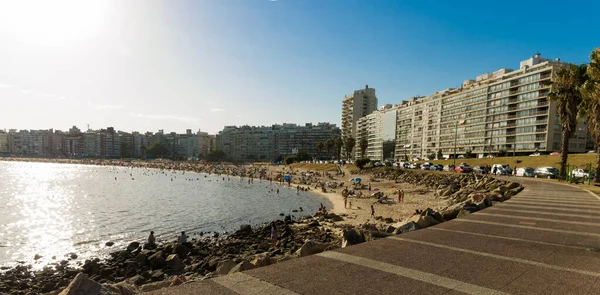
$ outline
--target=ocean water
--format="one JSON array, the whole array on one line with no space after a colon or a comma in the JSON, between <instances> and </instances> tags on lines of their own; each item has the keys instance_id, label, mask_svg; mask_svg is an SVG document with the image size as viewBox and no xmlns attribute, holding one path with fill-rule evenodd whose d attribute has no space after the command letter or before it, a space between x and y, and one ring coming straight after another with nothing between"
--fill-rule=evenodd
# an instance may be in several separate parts
<instances>
[{"instance_id":1,"label":"ocean water","mask_svg":"<svg viewBox=\"0 0 600 295\"><path fill-rule=\"evenodd\" d=\"M70 252L79 255L73 263L92 257L101 257L135 240L144 241L152 229L159 240L174 239L183 230L193 239L200 232L215 232L235 231L242 224L257 224L280 218L280 213L291 214L295 216L313 214L321 203L330 208L329 202L315 194L304 192L296 193L296 189L285 188L275 183L255 179L253 184L248 184L247 179L220 177L188 172L138 168L42 163L10 162L0 162L0 265L13 265L20 262L30 263L37 267L65 259ZM304 212L296 213L290 211L303 207ZM104 245L109 241L116 243L111 248ZM34 260L35 254L42 255L40 259ZM279 188L279 195L274 191Z\"/></svg>"}]
</instances>

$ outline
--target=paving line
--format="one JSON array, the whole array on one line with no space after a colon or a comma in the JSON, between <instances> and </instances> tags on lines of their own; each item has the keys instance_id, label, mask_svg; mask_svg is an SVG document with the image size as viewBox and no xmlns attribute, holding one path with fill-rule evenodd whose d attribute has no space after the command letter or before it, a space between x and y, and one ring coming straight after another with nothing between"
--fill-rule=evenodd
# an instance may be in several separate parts
<instances>
[{"instance_id":1,"label":"paving line","mask_svg":"<svg viewBox=\"0 0 600 295\"><path fill-rule=\"evenodd\" d=\"M392 264L358 256L332 251L325 251L316 255L323 257L354 264L382 271L403 277L454 290L468 294L476 294L478 295L489 294L505 295L510 294L501 291L480 286L449 278L426 272L421 271Z\"/></svg>"},{"instance_id":2,"label":"paving line","mask_svg":"<svg viewBox=\"0 0 600 295\"><path fill-rule=\"evenodd\" d=\"M477 220L460 218L457 218L452 221L464 222L477 223L482 224L495 225L509 227L527 229L537 230L541 231L556 232L570 234L586 236L600 238L600 234L595 233L581 232L549 228L538 227L534 226L516 225L502 223L486 221Z\"/></svg>"},{"instance_id":3,"label":"paving line","mask_svg":"<svg viewBox=\"0 0 600 295\"><path fill-rule=\"evenodd\" d=\"M444 245L437 244L429 242L422 241L404 238L394 236L389 238L401 241L413 243L435 247L470 254L493 258L508 261L512 261L535 266L556 270L570 272L585 275L596 277L600 276L599 272L588 271L566 267L563 267L539 262L518 258L505 256L483 252L466 249Z\"/></svg>"},{"instance_id":4,"label":"paving line","mask_svg":"<svg viewBox=\"0 0 600 295\"><path fill-rule=\"evenodd\" d=\"M563 200L565 199L560 200L556 199L557 200L546 199L548 198L528 197L519 197L515 196L510 198L512 199L510 200L517 201L527 201L546 202L564 204L585 205L593 205L595 204L600 205L600 202L599 202L595 200L584 201L576 200Z\"/></svg>"},{"instance_id":5,"label":"paving line","mask_svg":"<svg viewBox=\"0 0 600 295\"><path fill-rule=\"evenodd\" d=\"M575 217L580 218L584 217L588 219L600 219L600 216L582 216L582 214L570 214L564 213L548 212L544 212L529 210L510 209L506 208L497 208L497 206L494 206L489 208L489 209L485 211L486 213L494 211L503 211L510 212L527 213L531 214L550 215L554 216ZM478 212L478 214L484 213L482 212ZM529 217L523 216L521 217L525 218ZM590 211L590 215L592 214Z\"/></svg>"},{"instance_id":6,"label":"paving line","mask_svg":"<svg viewBox=\"0 0 600 295\"><path fill-rule=\"evenodd\" d=\"M532 205L528 205L514 204L505 202L503 203L499 203L494 205L493 207L509 207L526 208L530 208L540 210L548 210L565 211L572 212L575 210L571 208L557 207L553 207L549 208L536 206ZM593 209L577 209L578 212L589 213L596 213L597 211Z\"/></svg>"},{"instance_id":7,"label":"paving line","mask_svg":"<svg viewBox=\"0 0 600 295\"><path fill-rule=\"evenodd\" d=\"M540 202L528 201L512 200L507 201L512 204L518 204L533 205L538 206L543 209L544 208L556 208L577 209L575 210L584 209L589 209L600 210L600 204L597 206L571 205L567 206L566 204L552 204L548 205L544 204L540 204Z\"/></svg>"},{"instance_id":8,"label":"paving line","mask_svg":"<svg viewBox=\"0 0 600 295\"><path fill-rule=\"evenodd\" d=\"M600 224L599 223L591 222L571 221L556 219L544 218L525 216L511 215L482 212L478 212L474 215L477 216L492 216L506 218L525 220L531 220L551 222L559 222L565 224L581 225L590 226L600 226Z\"/></svg>"},{"instance_id":9,"label":"paving line","mask_svg":"<svg viewBox=\"0 0 600 295\"><path fill-rule=\"evenodd\" d=\"M246 274L240 272L229 275L219 277L212 279L212 281L222 286L242 295L260 295L265 294L288 295L299 295L299 294L288 289L280 287Z\"/></svg>"},{"instance_id":10,"label":"paving line","mask_svg":"<svg viewBox=\"0 0 600 295\"><path fill-rule=\"evenodd\" d=\"M586 250L589 248L587 247L574 246L552 243L539 241L517 238L493 235L470 232L457 230L453 230L436 227L431 227L428 229L433 230L449 232L465 234L478 236L498 239L509 240L513 241L526 242L535 244L539 244L560 247L569 248L582 250Z\"/></svg>"}]
</instances>

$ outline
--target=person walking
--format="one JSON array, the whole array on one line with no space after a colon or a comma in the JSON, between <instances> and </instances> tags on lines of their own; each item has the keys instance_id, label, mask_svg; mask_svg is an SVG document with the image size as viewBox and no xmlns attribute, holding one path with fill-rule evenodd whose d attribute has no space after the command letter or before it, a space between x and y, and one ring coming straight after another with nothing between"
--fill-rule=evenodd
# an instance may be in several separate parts
<instances>
[{"instance_id":1,"label":"person walking","mask_svg":"<svg viewBox=\"0 0 600 295\"><path fill-rule=\"evenodd\" d=\"M278 229L277 225L275 221L274 220L271 224L271 247L274 248L277 242L278 238Z\"/></svg>"},{"instance_id":2,"label":"person walking","mask_svg":"<svg viewBox=\"0 0 600 295\"><path fill-rule=\"evenodd\" d=\"M374 213L375 215L375 210L373 204L371 204L371 216L374 217L375 216Z\"/></svg>"}]
</instances>

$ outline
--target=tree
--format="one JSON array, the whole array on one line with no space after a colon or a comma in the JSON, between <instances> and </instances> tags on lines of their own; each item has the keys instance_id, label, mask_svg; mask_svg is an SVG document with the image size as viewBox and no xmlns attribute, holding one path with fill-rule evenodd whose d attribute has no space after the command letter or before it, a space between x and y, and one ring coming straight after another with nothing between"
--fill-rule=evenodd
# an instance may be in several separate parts
<instances>
[{"instance_id":1,"label":"tree","mask_svg":"<svg viewBox=\"0 0 600 295\"><path fill-rule=\"evenodd\" d=\"M296 155L296 161L311 161L312 159L312 158L307 152L303 151L298 151Z\"/></svg>"},{"instance_id":2,"label":"tree","mask_svg":"<svg viewBox=\"0 0 600 295\"><path fill-rule=\"evenodd\" d=\"M324 148L325 150L325 143L321 141L319 141L316 146L316 148L319 154Z\"/></svg>"},{"instance_id":3,"label":"tree","mask_svg":"<svg viewBox=\"0 0 600 295\"><path fill-rule=\"evenodd\" d=\"M443 154L442 149L438 149L437 154L437 159L440 160L443 158Z\"/></svg>"},{"instance_id":4,"label":"tree","mask_svg":"<svg viewBox=\"0 0 600 295\"><path fill-rule=\"evenodd\" d=\"M362 138L359 143L359 145L361 152L361 157L365 157L364 156L368 147L368 142L366 138Z\"/></svg>"},{"instance_id":5,"label":"tree","mask_svg":"<svg viewBox=\"0 0 600 295\"><path fill-rule=\"evenodd\" d=\"M288 165L289 165L297 161L297 160L296 156L292 155L293 156L289 156L285 158L285 164Z\"/></svg>"},{"instance_id":6,"label":"tree","mask_svg":"<svg viewBox=\"0 0 600 295\"><path fill-rule=\"evenodd\" d=\"M350 136L349 136L344 139L344 145L346 153L346 159L349 160L352 158L352 152L356 144L356 141L354 137Z\"/></svg>"},{"instance_id":7,"label":"tree","mask_svg":"<svg viewBox=\"0 0 600 295\"><path fill-rule=\"evenodd\" d=\"M557 70L551 84L551 91L548 96L551 99L557 102L557 111L559 118L562 133L561 142L561 156L560 177L564 179L567 173L566 168L568 158L569 142L576 130L578 119L578 111L579 107L582 103L582 89L587 77L586 73L587 65L580 65L570 64Z\"/></svg>"},{"instance_id":8,"label":"tree","mask_svg":"<svg viewBox=\"0 0 600 295\"><path fill-rule=\"evenodd\" d=\"M465 153L465 158L471 158L472 156L472 151L470 150L466 150Z\"/></svg>"},{"instance_id":9,"label":"tree","mask_svg":"<svg viewBox=\"0 0 600 295\"><path fill-rule=\"evenodd\" d=\"M157 158L162 157L169 152L169 150L158 142L155 142L154 144L145 150L146 153L154 158Z\"/></svg>"},{"instance_id":10,"label":"tree","mask_svg":"<svg viewBox=\"0 0 600 295\"><path fill-rule=\"evenodd\" d=\"M507 153L506 149L500 149L497 154L498 157L504 157L508 154Z\"/></svg>"},{"instance_id":11,"label":"tree","mask_svg":"<svg viewBox=\"0 0 600 295\"><path fill-rule=\"evenodd\" d=\"M334 140L335 139L331 138L326 141L325 145L328 152L329 156L331 156L331 154L336 145Z\"/></svg>"},{"instance_id":12,"label":"tree","mask_svg":"<svg viewBox=\"0 0 600 295\"><path fill-rule=\"evenodd\" d=\"M580 109L580 115L585 114L588 131L594 140L596 152L600 151L600 48L595 48L590 55L590 62L587 67L586 73L587 75L587 79L582 88L583 100ZM600 183L600 153L599 152L596 163L595 183Z\"/></svg>"},{"instance_id":13,"label":"tree","mask_svg":"<svg viewBox=\"0 0 600 295\"><path fill-rule=\"evenodd\" d=\"M225 160L225 152L221 150L215 150L211 152L206 156L206 160L210 162L219 162Z\"/></svg>"},{"instance_id":14,"label":"tree","mask_svg":"<svg viewBox=\"0 0 600 295\"><path fill-rule=\"evenodd\" d=\"M360 158L355 161L356 166L360 169L358 170L362 170L366 164L368 164L371 160L368 158Z\"/></svg>"},{"instance_id":15,"label":"tree","mask_svg":"<svg viewBox=\"0 0 600 295\"><path fill-rule=\"evenodd\" d=\"M336 150L336 155L338 160L341 160L341 151L344 144L344 142L341 137L336 137L335 139L334 137L334 142Z\"/></svg>"},{"instance_id":16,"label":"tree","mask_svg":"<svg viewBox=\"0 0 600 295\"><path fill-rule=\"evenodd\" d=\"M428 160L434 160L436 155L434 154L436 153L432 153L427 156L428 158Z\"/></svg>"}]
</instances>

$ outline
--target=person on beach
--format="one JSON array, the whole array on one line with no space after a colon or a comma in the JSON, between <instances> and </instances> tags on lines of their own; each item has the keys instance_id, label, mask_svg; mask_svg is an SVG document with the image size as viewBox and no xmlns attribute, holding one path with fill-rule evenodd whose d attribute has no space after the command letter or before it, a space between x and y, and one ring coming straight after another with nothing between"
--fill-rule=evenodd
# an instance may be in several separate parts
<instances>
[{"instance_id":1,"label":"person on beach","mask_svg":"<svg viewBox=\"0 0 600 295\"><path fill-rule=\"evenodd\" d=\"M182 244L187 243L187 234L186 236L185 231L182 231L180 236L178 238L178 242L180 245L184 245Z\"/></svg>"},{"instance_id":2,"label":"person on beach","mask_svg":"<svg viewBox=\"0 0 600 295\"><path fill-rule=\"evenodd\" d=\"M154 231L151 231L149 236L147 240L147 242L144 246L144 249L153 249L157 247L156 243L156 239L154 235Z\"/></svg>"},{"instance_id":3,"label":"person on beach","mask_svg":"<svg viewBox=\"0 0 600 295\"><path fill-rule=\"evenodd\" d=\"M344 207L346 210L347 206L348 199L347 195L345 195L343 197L344 203Z\"/></svg>"},{"instance_id":4,"label":"person on beach","mask_svg":"<svg viewBox=\"0 0 600 295\"><path fill-rule=\"evenodd\" d=\"M271 247L273 247L274 248L277 242L278 238L278 229L277 225L275 221L274 220L271 224Z\"/></svg>"},{"instance_id":5,"label":"person on beach","mask_svg":"<svg viewBox=\"0 0 600 295\"><path fill-rule=\"evenodd\" d=\"M373 204L371 204L371 216L374 217L375 216L374 213L375 215L375 210Z\"/></svg>"}]
</instances>

